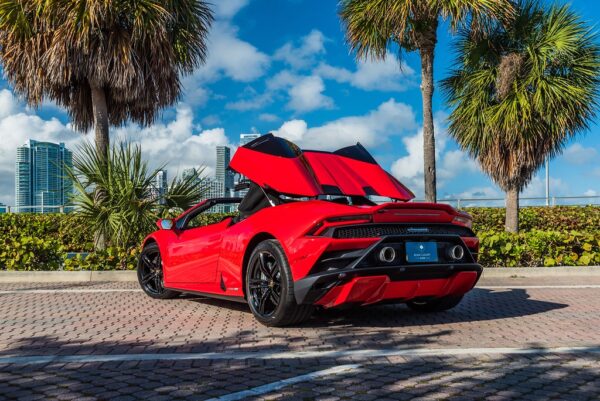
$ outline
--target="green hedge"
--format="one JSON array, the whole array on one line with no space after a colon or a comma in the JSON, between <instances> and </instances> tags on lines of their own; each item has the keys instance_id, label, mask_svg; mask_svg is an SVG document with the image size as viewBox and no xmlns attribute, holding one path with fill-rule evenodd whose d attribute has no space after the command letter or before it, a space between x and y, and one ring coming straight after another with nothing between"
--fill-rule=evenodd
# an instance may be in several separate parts
<instances>
[{"instance_id":1,"label":"green hedge","mask_svg":"<svg viewBox=\"0 0 600 401\"><path fill-rule=\"evenodd\" d=\"M474 229L481 240L480 261L484 266L545 266L568 265L600 265L600 207L539 207L523 208L520 213L522 232L518 234L504 233L504 208L470 208L466 210L474 217ZM96 270L135 269L140 247L128 249L109 248L102 252L93 252L93 233L89 232L76 215L41 214L0 214L0 270L54 270L62 268L66 270ZM215 223L232 214L206 214L200 224ZM67 253L90 253L85 257L81 255L68 258Z\"/></svg>"},{"instance_id":2,"label":"green hedge","mask_svg":"<svg viewBox=\"0 0 600 401\"><path fill-rule=\"evenodd\" d=\"M60 269L71 270L132 270L136 268L138 255L140 251L139 247L125 249L114 247L108 247L105 251L95 252L93 245L93 233L87 229L80 218L75 214L0 214L0 270L56 270ZM232 214L208 214L195 220L204 225L219 221Z\"/></svg>"},{"instance_id":3,"label":"green hedge","mask_svg":"<svg viewBox=\"0 0 600 401\"><path fill-rule=\"evenodd\" d=\"M529 207L521 208L519 212L520 231L542 230L545 231L570 231L574 230L581 231L595 231L600 230L600 207L596 206L557 206L553 207ZM490 231L504 231L505 215L505 208L467 208L464 210L473 216L473 228L475 232Z\"/></svg>"},{"instance_id":4,"label":"green hedge","mask_svg":"<svg viewBox=\"0 0 600 401\"><path fill-rule=\"evenodd\" d=\"M577 266L600 265L600 231L590 231L586 232L576 231L549 231L534 230L515 234L493 231L478 232L480 243L479 262L483 265L489 267L545 266Z\"/></svg>"}]
</instances>

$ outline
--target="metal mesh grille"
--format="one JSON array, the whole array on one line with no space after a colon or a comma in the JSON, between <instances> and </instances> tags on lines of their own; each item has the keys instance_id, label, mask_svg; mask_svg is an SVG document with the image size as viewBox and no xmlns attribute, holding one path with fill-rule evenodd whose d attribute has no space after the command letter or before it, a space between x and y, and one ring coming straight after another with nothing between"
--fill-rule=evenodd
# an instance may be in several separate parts
<instances>
[{"instance_id":1,"label":"metal mesh grille","mask_svg":"<svg viewBox=\"0 0 600 401\"><path fill-rule=\"evenodd\" d=\"M333 234L333 238L339 238L343 239L352 238L368 238L385 236L390 235L425 235L429 234L450 235L458 235L462 237L472 237L473 233L468 228L452 225L417 225L395 224L369 224L365 225L361 225L336 228Z\"/></svg>"}]
</instances>

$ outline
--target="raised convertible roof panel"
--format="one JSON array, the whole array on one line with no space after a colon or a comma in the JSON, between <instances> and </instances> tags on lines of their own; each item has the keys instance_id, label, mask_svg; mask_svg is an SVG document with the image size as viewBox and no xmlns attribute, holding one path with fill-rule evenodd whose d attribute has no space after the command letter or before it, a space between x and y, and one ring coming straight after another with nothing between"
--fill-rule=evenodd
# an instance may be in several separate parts
<instances>
[{"instance_id":1,"label":"raised convertible roof panel","mask_svg":"<svg viewBox=\"0 0 600 401\"><path fill-rule=\"evenodd\" d=\"M271 189L283 194L312 197L320 195L337 195L360 196L376 195L406 201L414 198L412 192L382 168L362 145L358 144L340 149L334 152L303 150L293 143L283 138L268 133L239 148L230 163L230 168L263 187Z\"/></svg>"}]
</instances>

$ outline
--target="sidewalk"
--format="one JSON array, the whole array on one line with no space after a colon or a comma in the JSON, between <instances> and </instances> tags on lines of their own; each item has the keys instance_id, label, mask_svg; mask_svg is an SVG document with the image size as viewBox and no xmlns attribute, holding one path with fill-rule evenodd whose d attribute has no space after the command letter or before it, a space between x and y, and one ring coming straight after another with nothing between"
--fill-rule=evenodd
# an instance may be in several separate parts
<instances>
[{"instance_id":1,"label":"sidewalk","mask_svg":"<svg viewBox=\"0 0 600 401\"><path fill-rule=\"evenodd\" d=\"M585 267L541 267L497 268L485 268L479 285L492 281L506 281L515 284L525 279L531 284L531 279L540 280L547 283L558 282L571 285L574 280L587 284L591 283L600 284L600 266L587 266ZM137 282L137 271L0 271L0 283L45 283L68 282Z\"/></svg>"}]
</instances>

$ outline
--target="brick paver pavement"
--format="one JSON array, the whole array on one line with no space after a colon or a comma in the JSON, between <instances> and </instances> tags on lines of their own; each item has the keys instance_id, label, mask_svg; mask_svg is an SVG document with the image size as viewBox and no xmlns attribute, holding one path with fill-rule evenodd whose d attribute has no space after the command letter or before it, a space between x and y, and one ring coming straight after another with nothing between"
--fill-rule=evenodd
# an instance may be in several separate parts
<instances>
[{"instance_id":1,"label":"brick paver pavement","mask_svg":"<svg viewBox=\"0 0 600 401\"><path fill-rule=\"evenodd\" d=\"M0 284L0 399L146 399L203 399L229 394L343 364L356 363L361 366L353 371L291 385L254 397L258 399L442 399L447 398L540 400L545 399L597 399L600 394L600 353L508 355L479 353L475 355L356 357L333 357L294 358L296 352L337 350L344 351L407 349L530 347L600 347L600 288L562 288L476 289L454 310L442 314L418 315L400 305L379 306L341 312L321 312L305 325L289 328L266 328L255 321L245 305L194 297L163 301L152 300L139 291L134 283L61 283L55 284ZM2 363L2 358L45 355L98 355L188 353L237 353L242 352L288 352L288 356L277 358L122 361L73 363L57 362L33 365ZM582 277L580 284L590 284Z\"/></svg>"}]
</instances>

